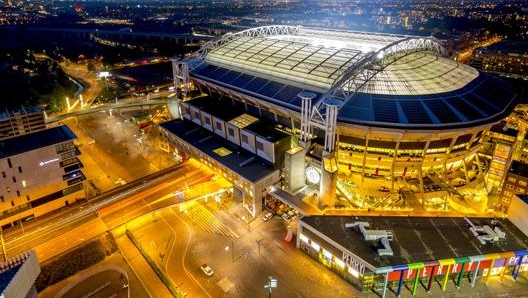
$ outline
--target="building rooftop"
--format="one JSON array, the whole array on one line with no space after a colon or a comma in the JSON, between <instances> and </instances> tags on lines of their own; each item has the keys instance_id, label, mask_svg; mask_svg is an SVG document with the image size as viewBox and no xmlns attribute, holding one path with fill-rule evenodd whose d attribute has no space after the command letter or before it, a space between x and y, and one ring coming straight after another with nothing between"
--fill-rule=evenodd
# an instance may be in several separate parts
<instances>
[{"instance_id":1,"label":"building rooftop","mask_svg":"<svg viewBox=\"0 0 528 298\"><path fill-rule=\"evenodd\" d=\"M382 217L368 216L364 217L346 216L311 216L300 219L305 223L322 233L366 262L374 268L397 266L412 263L453 259L465 257L477 257L488 254L512 252L521 250L525 251L528 247L528 237L521 232L516 226L506 219L498 219L497 226L506 234L505 238L495 242L483 244L477 238L469 229L470 225L464 218L434 217ZM391 230L394 238L389 243L395 255L379 257L377 250L381 245L375 241L365 241L358 228L345 228L345 223L366 222L370 225L369 230ZM493 228L490 218L469 218L474 225L481 226L488 225ZM331 252L339 257L340 252ZM307 235L310 239L313 235Z\"/></svg>"},{"instance_id":2,"label":"building rooftop","mask_svg":"<svg viewBox=\"0 0 528 298\"><path fill-rule=\"evenodd\" d=\"M528 195L524 194L516 194L517 197L525 203L528 204Z\"/></svg>"},{"instance_id":3,"label":"building rooftop","mask_svg":"<svg viewBox=\"0 0 528 298\"><path fill-rule=\"evenodd\" d=\"M5 269L0 272L0 293L3 293L6 288L11 282L13 278L18 272L20 268L22 265L22 263L19 263Z\"/></svg>"},{"instance_id":4,"label":"building rooftop","mask_svg":"<svg viewBox=\"0 0 528 298\"><path fill-rule=\"evenodd\" d=\"M476 51L477 53L488 54L493 54L512 55L510 54L519 55L528 55L528 42L508 40L504 40L486 47L477 48Z\"/></svg>"},{"instance_id":5,"label":"building rooftop","mask_svg":"<svg viewBox=\"0 0 528 298\"><path fill-rule=\"evenodd\" d=\"M9 110L1 111L0 114L0 119L4 119L13 117L17 115L31 114L34 113L41 113L43 112L42 108L41 108L37 106L33 106L31 107L22 107L18 110Z\"/></svg>"},{"instance_id":6,"label":"building rooftop","mask_svg":"<svg viewBox=\"0 0 528 298\"><path fill-rule=\"evenodd\" d=\"M228 106L226 102L218 98L215 98L211 96L200 97L194 98L185 102L186 103L227 122L245 113L234 106Z\"/></svg>"},{"instance_id":7,"label":"building rooftop","mask_svg":"<svg viewBox=\"0 0 528 298\"><path fill-rule=\"evenodd\" d=\"M31 250L22 253L0 263L0 297L24 297L30 290L40 272L40 269L35 251Z\"/></svg>"},{"instance_id":8,"label":"building rooftop","mask_svg":"<svg viewBox=\"0 0 528 298\"><path fill-rule=\"evenodd\" d=\"M68 126L62 125L32 133L21 135L0 141L0 158L5 158L37 149L64 142L76 139L76 135L72 132Z\"/></svg>"},{"instance_id":9,"label":"building rooftop","mask_svg":"<svg viewBox=\"0 0 528 298\"><path fill-rule=\"evenodd\" d=\"M523 163L519 161L513 160L510 166L509 173L510 173L527 178L528 178L528 164Z\"/></svg>"},{"instance_id":10,"label":"building rooftop","mask_svg":"<svg viewBox=\"0 0 528 298\"><path fill-rule=\"evenodd\" d=\"M273 124L265 121L261 121L253 123L245 128L245 129L255 133L255 134L260 136L270 142L276 142L285 138L289 137L289 135L285 133L274 128Z\"/></svg>"},{"instance_id":11,"label":"building rooftop","mask_svg":"<svg viewBox=\"0 0 528 298\"><path fill-rule=\"evenodd\" d=\"M243 177L250 182L255 183L268 176L277 170L273 168L273 165L248 151L240 147L204 128L188 120L172 120L159 124L160 126L183 140L187 143L201 151L207 156Z\"/></svg>"},{"instance_id":12,"label":"building rooftop","mask_svg":"<svg viewBox=\"0 0 528 298\"><path fill-rule=\"evenodd\" d=\"M517 137L519 131L513 128L508 127L506 124L507 123L500 123L492 126L490 130L493 132L509 136L513 137Z\"/></svg>"}]
</instances>

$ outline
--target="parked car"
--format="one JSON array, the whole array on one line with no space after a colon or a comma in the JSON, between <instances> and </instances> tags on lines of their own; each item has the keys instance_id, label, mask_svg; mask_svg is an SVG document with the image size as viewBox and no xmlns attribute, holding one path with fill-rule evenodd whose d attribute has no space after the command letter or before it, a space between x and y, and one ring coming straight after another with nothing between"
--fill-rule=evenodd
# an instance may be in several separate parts
<instances>
[{"instance_id":1,"label":"parked car","mask_svg":"<svg viewBox=\"0 0 528 298\"><path fill-rule=\"evenodd\" d=\"M390 188L384 185L380 185L382 186L379 186L378 190L384 192L389 192L390 190Z\"/></svg>"},{"instance_id":2,"label":"parked car","mask_svg":"<svg viewBox=\"0 0 528 298\"><path fill-rule=\"evenodd\" d=\"M262 221L266 222L270 220L273 216L273 214L268 212L262 217Z\"/></svg>"},{"instance_id":3,"label":"parked car","mask_svg":"<svg viewBox=\"0 0 528 298\"><path fill-rule=\"evenodd\" d=\"M213 269L206 264L204 264L200 267L203 272L208 276L212 276L214 273Z\"/></svg>"}]
</instances>

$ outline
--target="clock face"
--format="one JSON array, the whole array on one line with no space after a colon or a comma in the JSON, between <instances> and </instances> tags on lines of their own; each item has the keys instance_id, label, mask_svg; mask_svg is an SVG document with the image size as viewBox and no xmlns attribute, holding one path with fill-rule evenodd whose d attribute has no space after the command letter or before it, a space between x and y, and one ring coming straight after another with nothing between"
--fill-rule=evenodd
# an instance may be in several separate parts
<instances>
[{"instance_id":1,"label":"clock face","mask_svg":"<svg viewBox=\"0 0 528 298\"><path fill-rule=\"evenodd\" d=\"M310 166L311 167L307 167L305 171L308 182L312 183L313 184L318 184L320 181L320 173L314 167Z\"/></svg>"}]
</instances>

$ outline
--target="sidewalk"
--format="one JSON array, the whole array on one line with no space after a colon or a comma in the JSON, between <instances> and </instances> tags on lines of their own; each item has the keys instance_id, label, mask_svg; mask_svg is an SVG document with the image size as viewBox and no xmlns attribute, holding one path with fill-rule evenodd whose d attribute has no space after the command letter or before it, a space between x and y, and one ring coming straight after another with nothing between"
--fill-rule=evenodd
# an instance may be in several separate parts
<instances>
[{"instance_id":1,"label":"sidewalk","mask_svg":"<svg viewBox=\"0 0 528 298\"><path fill-rule=\"evenodd\" d=\"M121 235L116 241L123 256L149 295L148 296L152 298L173 298L172 295L153 270L145 259L131 241L126 235ZM137 296L133 295L134 298Z\"/></svg>"}]
</instances>

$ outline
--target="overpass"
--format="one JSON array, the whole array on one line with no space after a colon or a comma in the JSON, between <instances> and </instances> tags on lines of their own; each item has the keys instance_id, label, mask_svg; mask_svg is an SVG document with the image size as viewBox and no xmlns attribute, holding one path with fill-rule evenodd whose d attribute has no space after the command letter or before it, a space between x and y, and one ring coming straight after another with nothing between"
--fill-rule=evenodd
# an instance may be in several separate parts
<instances>
[{"instance_id":1,"label":"overpass","mask_svg":"<svg viewBox=\"0 0 528 298\"><path fill-rule=\"evenodd\" d=\"M121 39L128 38L134 39L139 38L145 39L148 41L151 39L157 39L163 41L180 40L184 40L184 43L195 43L200 40L207 41L215 38L215 36L186 34L165 32L144 32L129 30L118 30L84 29L53 28L35 27L31 27L27 29L28 33L33 32L37 34L44 33L56 33L68 37L75 37L81 39L89 39L93 36L104 38L110 38L112 37Z\"/></svg>"},{"instance_id":2,"label":"overpass","mask_svg":"<svg viewBox=\"0 0 528 298\"><path fill-rule=\"evenodd\" d=\"M117 103L110 103L102 105L96 107L92 107L80 110L62 114L50 117L46 117L45 124L49 124L64 120L68 118L73 117L85 115L93 113L102 112L112 109L112 110L129 111L135 110L139 108L141 111L145 107L151 108L153 106L167 105L168 101L167 99L152 99L148 100L145 100L133 102Z\"/></svg>"}]
</instances>

